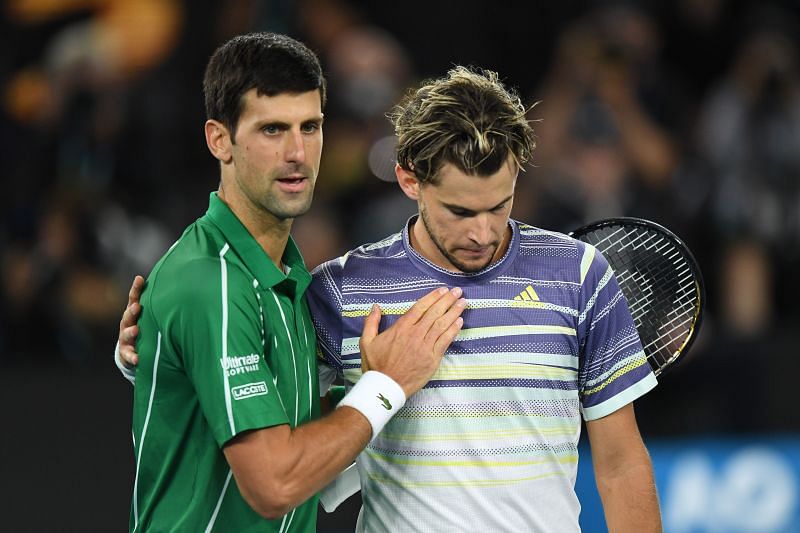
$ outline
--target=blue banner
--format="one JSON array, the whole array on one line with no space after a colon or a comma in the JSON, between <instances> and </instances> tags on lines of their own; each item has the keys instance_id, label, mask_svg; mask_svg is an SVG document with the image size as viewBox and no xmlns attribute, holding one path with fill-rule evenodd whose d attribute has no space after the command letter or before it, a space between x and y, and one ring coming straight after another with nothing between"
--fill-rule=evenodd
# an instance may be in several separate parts
<instances>
[{"instance_id":1,"label":"blue banner","mask_svg":"<svg viewBox=\"0 0 800 533\"><path fill-rule=\"evenodd\" d=\"M664 524L664 531L670 533L739 532L800 533L800 437L783 438L654 440L648 440L648 448L652 457ZM581 525L585 533L607 532L601 504L593 476L589 447L581 449L578 477L576 488L582 505Z\"/></svg>"}]
</instances>

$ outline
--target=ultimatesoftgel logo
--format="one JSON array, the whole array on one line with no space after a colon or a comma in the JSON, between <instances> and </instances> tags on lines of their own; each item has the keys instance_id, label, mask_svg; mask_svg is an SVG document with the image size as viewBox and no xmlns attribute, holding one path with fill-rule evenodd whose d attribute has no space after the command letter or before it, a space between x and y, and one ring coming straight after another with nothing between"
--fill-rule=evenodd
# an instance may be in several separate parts
<instances>
[{"instance_id":1,"label":"ultimatesoftgel logo","mask_svg":"<svg viewBox=\"0 0 800 533\"><path fill-rule=\"evenodd\" d=\"M235 401L236 400L240 400L256 396L264 395L268 394L267 384L263 381L260 381L238 386L231 389L231 393Z\"/></svg>"},{"instance_id":2,"label":"ultimatesoftgel logo","mask_svg":"<svg viewBox=\"0 0 800 533\"><path fill-rule=\"evenodd\" d=\"M249 355L225 357L220 360L223 369L229 376L233 376L248 373L259 370L260 354L249 354Z\"/></svg>"}]
</instances>

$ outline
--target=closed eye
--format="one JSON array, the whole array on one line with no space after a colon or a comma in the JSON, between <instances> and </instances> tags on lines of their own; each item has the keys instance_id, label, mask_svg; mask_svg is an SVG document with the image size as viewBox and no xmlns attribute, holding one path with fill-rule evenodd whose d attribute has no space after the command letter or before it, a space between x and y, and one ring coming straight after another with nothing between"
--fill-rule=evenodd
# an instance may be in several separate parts
<instances>
[{"instance_id":1,"label":"closed eye","mask_svg":"<svg viewBox=\"0 0 800 533\"><path fill-rule=\"evenodd\" d=\"M464 218L468 218L473 217L477 214L475 212L467 210L454 208L450 208L451 213L458 217Z\"/></svg>"},{"instance_id":2,"label":"closed eye","mask_svg":"<svg viewBox=\"0 0 800 533\"><path fill-rule=\"evenodd\" d=\"M449 211L454 215L461 218L470 218L476 216L478 212L454 206L446 206ZM499 213L503 211L507 205L508 199L506 199L499 204L494 207L490 208L488 211L492 213Z\"/></svg>"}]
</instances>

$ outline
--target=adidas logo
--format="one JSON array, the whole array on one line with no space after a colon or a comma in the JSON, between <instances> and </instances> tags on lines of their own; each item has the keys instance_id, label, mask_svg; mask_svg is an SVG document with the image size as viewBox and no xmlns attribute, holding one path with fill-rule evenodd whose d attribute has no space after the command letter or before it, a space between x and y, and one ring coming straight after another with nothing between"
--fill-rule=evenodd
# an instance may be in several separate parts
<instances>
[{"instance_id":1,"label":"adidas logo","mask_svg":"<svg viewBox=\"0 0 800 533\"><path fill-rule=\"evenodd\" d=\"M540 300L538 295L531 285L528 285L521 293L514 297L514 301L519 302L513 305L513 307L532 308L545 308L546 304Z\"/></svg>"},{"instance_id":2,"label":"adidas logo","mask_svg":"<svg viewBox=\"0 0 800 533\"><path fill-rule=\"evenodd\" d=\"M518 295L514 297L514 300L521 301L519 300L530 301L540 301L539 297L531 285L528 285L525 290L524 290Z\"/></svg>"}]
</instances>

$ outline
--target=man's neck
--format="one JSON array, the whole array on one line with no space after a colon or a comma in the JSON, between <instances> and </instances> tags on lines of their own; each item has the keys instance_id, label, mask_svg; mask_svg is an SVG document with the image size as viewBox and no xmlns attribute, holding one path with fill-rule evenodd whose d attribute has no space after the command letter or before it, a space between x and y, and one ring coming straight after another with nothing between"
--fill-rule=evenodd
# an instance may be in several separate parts
<instances>
[{"instance_id":1,"label":"man's neck","mask_svg":"<svg viewBox=\"0 0 800 533\"><path fill-rule=\"evenodd\" d=\"M226 195L224 190L221 186L218 191L218 196L231 210L269 257L278 269L283 272L282 258L288 241L293 219L279 220L271 214L256 208L245 199L238 196L231 197Z\"/></svg>"}]
</instances>

